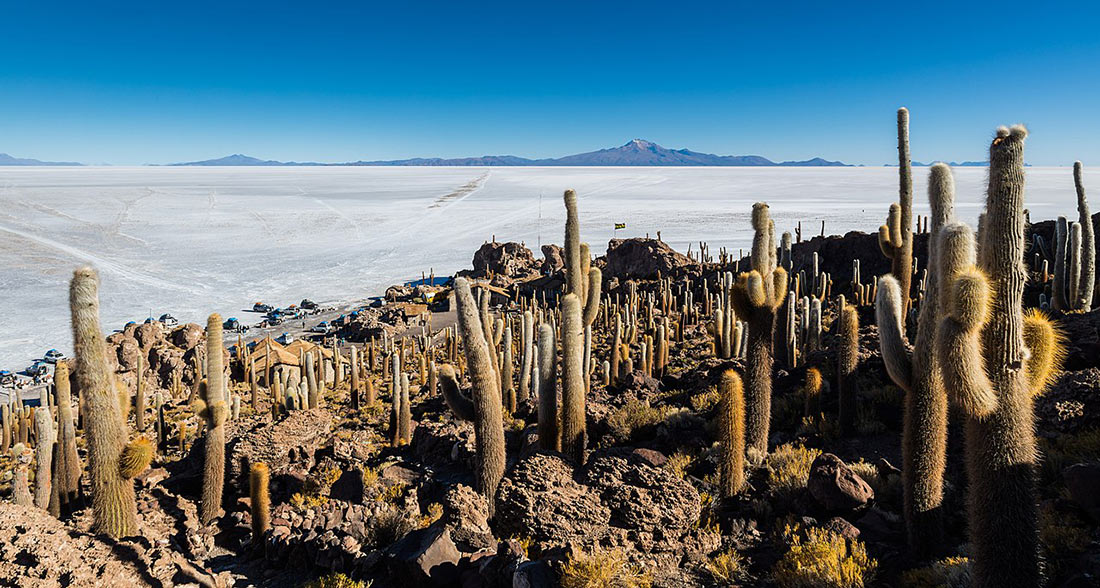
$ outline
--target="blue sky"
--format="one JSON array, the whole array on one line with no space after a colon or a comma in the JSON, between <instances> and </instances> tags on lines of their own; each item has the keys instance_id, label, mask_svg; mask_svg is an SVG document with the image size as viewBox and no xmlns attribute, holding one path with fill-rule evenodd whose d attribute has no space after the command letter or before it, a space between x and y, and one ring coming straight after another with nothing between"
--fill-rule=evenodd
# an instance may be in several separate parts
<instances>
[{"instance_id":1,"label":"blue sky","mask_svg":"<svg viewBox=\"0 0 1100 588\"><path fill-rule=\"evenodd\" d=\"M345 2L186 3L56 2L8 2L0 11L0 152L42 159L121 164L165 163L240 153L271 159L331 161L495 154L547 157L618 145L639 136L669 147L724 154L758 154L777 160L823 157L873 165L894 161L894 110L902 104L912 109L912 156L919 160L983 160L992 131L1000 124L1023 122L1030 126L1029 161L1037 165L1069 165L1075 158L1099 166L1100 37L1097 5L1041 7L1033 3L998 2L993 7L922 3L869 3L521 2Z\"/></svg>"}]
</instances>

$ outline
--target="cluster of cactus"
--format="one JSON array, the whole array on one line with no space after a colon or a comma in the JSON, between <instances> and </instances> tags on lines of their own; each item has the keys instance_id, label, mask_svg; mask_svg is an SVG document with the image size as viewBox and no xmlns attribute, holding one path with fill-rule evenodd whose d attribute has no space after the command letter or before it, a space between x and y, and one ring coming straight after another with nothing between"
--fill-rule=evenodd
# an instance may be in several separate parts
<instances>
[{"instance_id":1,"label":"cluster of cactus","mask_svg":"<svg viewBox=\"0 0 1100 588\"><path fill-rule=\"evenodd\" d=\"M1042 582L1038 540L1036 493L1034 478L1037 457L1032 399L1049 383L1059 342L1052 324L1040 313L1024 313L1022 307L1023 290L1027 278L1024 268L1024 142L1028 131L1023 127L999 128L990 148L989 186L985 212L981 219L976 267L973 235L964 224L951 224L938 237L943 274L942 318L935 345L948 395L966 417L966 462L969 482L968 519L971 542L972 572L975 586L1039 586Z\"/></svg>"},{"instance_id":2,"label":"cluster of cactus","mask_svg":"<svg viewBox=\"0 0 1100 588\"><path fill-rule=\"evenodd\" d=\"M747 349L746 436L746 447L766 455L770 424L774 335L776 322L776 312L785 300L788 282L788 276L785 269L777 265L774 227L766 203L756 203L753 208L752 221L755 232L752 251L752 271L741 274L731 292L731 298L735 312L740 316L747 317L748 333Z\"/></svg>"},{"instance_id":3,"label":"cluster of cactus","mask_svg":"<svg viewBox=\"0 0 1100 588\"><path fill-rule=\"evenodd\" d=\"M938 549L942 533L943 476L946 463L947 400L941 376L940 359L933 351L945 299L944 278L951 254L940 249L939 234L953 218L954 186L950 168L941 162L930 169L928 193L931 212L931 235L928 246L929 270L919 314L915 344L911 351L905 335L904 296L898 280L893 277L882 278L877 295L876 309L882 355L891 379L906 393L903 429L903 498L909 545L914 554L925 558Z\"/></svg>"},{"instance_id":4,"label":"cluster of cactus","mask_svg":"<svg viewBox=\"0 0 1100 588\"><path fill-rule=\"evenodd\" d=\"M1083 183L1083 166L1079 161L1074 164L1073 174L1076 189L1079 220L1071 223L1064 217L1057 218L1055 237L1056 244L1054 269L1050 305L1053 309L1061 311L1087 311L1092 307L1096 281L1096 242L1093 225Z\"/></svg>"},{"instance_id":5,"label":"cluster of cactus","mask_svg":"<svg viewBox=\"0 0 1100 588\"><path fill-rule=\"evenodd\" d=\"M98 531L115 538L132 535L136 530L136 503L132 479L147 467L152 458L151 443L140 438L128 443L129 436L115 380L108 361L106 344L99 321L98 276L91 267L75 270L70 289L70 301L78 386L85 403L83 412L88 451L88 461L95 526Z\"/></svg>"}]
</instances>

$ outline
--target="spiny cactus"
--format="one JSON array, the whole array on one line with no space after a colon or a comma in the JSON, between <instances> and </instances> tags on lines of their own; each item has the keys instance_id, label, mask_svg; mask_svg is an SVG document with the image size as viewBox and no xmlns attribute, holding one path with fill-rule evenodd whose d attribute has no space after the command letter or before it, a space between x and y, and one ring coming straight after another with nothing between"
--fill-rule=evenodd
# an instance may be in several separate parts
<instances>
[{"instance_id":1,"label":"spiny cactus","mask_svg":"<svg viewBox=\"0 0 1100 588\"><path fill-rule=\"evenodd\" d=\"M942 524L943 475L946 463L947 403L938 355L933 352L946 292L943 285L957 255L953 250L943 251L939 235L954 215L954 183L949 165L938 163L930 169L928 190L931 226L928 248L929 269L918 319L915 347L910 351L905 334L903 293L898 281L890 275L879 280L876 295L876 320L879 331L880 349L890 377L906 394L902 441L903 463L903 499L909 547L912 553L919 558L928 558L941 548Z\"/></svg>"},{"instance_id":2,"label":"spiny cactus","mask_svg":"<svg viewBox=\"0 0 1100 588\"><path fill-rule=\"evenodd\" d=\"M32 507L34 503L34 499L29 488L29 466L31 459L31 451L22 443L16 443L12 449L11 454L14 461L13 494L13 503L20 506Z\"/></svg>"},{"instance_id":3,"label":"spiny cactus","mask_svg":"<svg viewBox=\"0 0 1100 588\"><path fill-rule=\"evenodd\" d=\"M44 406L35 412L35 422L38 436L35 448L36 471L35 482L34 505L42 509L47 509L50 501L52 487L51 476L55 437L52 416L48 407Z\"/></svg>"},{"instance_id":4,"label":"spiny cactus","mask_svg":"<svg viewBox=\"0 0 1100 588\"><path fill-rule=\"evenodd\" d=\"M139 351L137 359L136 376L135 407L135 428L140 432L145 431L145 408L144 371L144 353Z\"/></svg>"},{"instance_id":5,"label":"spiny cactus","mask_svg":"<svg viewBox=\"0 0 1100 588\"><path fill-rule=\"evenodd\" d=\"M561 437L558 418L557 391L557 355L554 330L551 325L544 323L539 326L538 349L538 373L539 377L538 390L538 434L540 447L546 450L557 451L561 450Z\"/></svg>"},{"instance_id":6,"label":"spiny cactus","mask_svg":"<svg viewBox=\"0 0 1100 588\"><path fill-rule=\"evenodd\" d=\"M1081 283L1083 253L1082 227L1080 223L1074 222L1069 224L1070 234L1068 245L1067 270L1067 302L1070 310L1077 310L1078 293Z\"/></svg>"},{"instance_id":7,"label":"spiny cactus","mask_svg":"<svg viewBox=\"0 0 1100 588\"><path fill-rule=\"evenodd\" d=\"M410 395L409 391L410 385L409 377L407 373L401 373L400 404L400 408L398 416L398 425L399 443L406 444L411 441L411 412Z\"/></svg>"},{"instance_id":8,"label":"spiny cactus","mask_svg":"<svg viewBox=\"0 0 1100 588\"><path fill-rule=\"evenodd\" d=\"M748 329L746 415L746 446L766 455L769 434L772 384L773 348L775 336L776 312L785 299L788 282L786 270L777 266L774 230L767 203L756 203L753 207L752 222L755 232L752 250L752 271L741 274L731 292L731 300L737 315L747 317Z\"/></svg>"},{"instance_id":9,"label":"spiny cactus","mask_svg":"<svg viewBox=\"0 0 1100 588\"><path fill-rule=\"evenodd\" d=\"M1095 229L1083 185L1083 168L1081 162L1077 161L1074 165L1073 171L1078 203L1079 221L1082 227L1082 255L1080 285L1078 291L1078 296L1074 305L1077 310L1088 310L1093 304L1093 298L1096 292L1097 285L1096 258L1096 240Z\"/></svg>"},{"instance_id":10,"label":"spiny cactus","mask_svg":"<svg viewBox=\"0 0 1100 588\"><path fill-rule=\"evenodd\" d=\"M0 441L0 451L7 453L12 446L12 418L10 413L9 404L0 405L0 427L2 427L2 431L0 431L0 436L2 436L2 441Z\"/></svg>"},{"instance_id":11,"label":"spiny cactus","mask_svg":"<svg viewBox=\"0 0 1100 588\"><path fill-rule=\"evenodd\" d=\"M960 255L950 277L944 272L947 301L937 349L947 389L966 417L966 456L969 487L968 507L973 585L980 588L998 586L1038 586L1043 583L1039 560L1036 494L1034 480L1037 456L1031 396L1044 382L1030 380L1031 351L1026 346L1022 294L1027 277L1024 268L1024 143L1027 133L1025 127L1000 128L990 148L988 196L980 230L979 266L969 266L970 252ZM954 226L942 237L958 241L964 253L972 242L965 227Z\"/></svg>"},{"instance_id":12,"label":"spiny cactus","mask_svg":"<svg viewBox=\"0 0 1100 588\"><path fill-rule=\"evenodd\" d=\"M269 482L270 474L268 466L263 463L255 463L250 466L249 484L252 537L253 545L259 544L265 533L270 527L270 503Z\"/></svg>"},{"instance_id":13,"label":"spiny cactus","mask_svg":"<svg viewBox=\"0 0 1100 588\"><path fill-rule=\"evenodd\" d=\"M744 425L744 399L741 377L733 370L727 370L722 374L719 384L719 420L718 425L721 448L720 477L720 489L722 497L729 497L739 493L744 481L745 432Z\"/></svg>"},{"instance_id":14,"label":"spiny cactus","mask_svg":"<svg viewBox=\"0 0 1100 588\"><path fill-rule=\"evenodd\" d=\"M69 367L67 362L57 362L54 379L56 396L55 402L58 408L58 431L54 459L54 468L56 473L53 480L54 492L59 497L59 513L69 514L76 507L80 492L80 479L82 467L77 451L74 416L72 411Z\"/></svg>"},{"instance_id":15,"label":"spiny cactus","mask_svg":"<svg viewBox=\"0 0 1100 588\"><path fill-rule=\"evenodd\" d=\"M351 373L350 396L350 406L353 411L359 411L359 400L360 374L359 373L360 368L357 349L353 344L350 351Z\"/></svg>"},{"instance_id":16,"label":"spiny cactus","mask_svg":"<svg viewBox=\"0 0 1100 588\"><path fill-rule=\"evenodd\" d=\"M815 367L811 367L806 370L805 379L803 386L804 408L804 417L810 417L815 416L821 413L821 403L824 384L824 380L819 369Z\"/></svg>"},{"instance_id":17,"label":"spiny cactus","mask_svg":"<svg viewBox=\"0 0 1100 588\"><path fill-rule=\"evenodd\" d=\"M856 400L858 393L857 373L859 354L859 322L857 310L854 306L843 303L837 321L838 348L837 352L838 370L837 374L839 397L839 423L842 434L849 435L854 432L856 421Z\"/></svg>"},{"instance_id":18,"label":"spiny cactus","mask_svg":"<svg viewBox=\"0 0 1100 588\"><path fill-rule=\"evenodd\" d=\"M502 392L504 400L504 409L510 414L515 412L517 404L517 397L513 381L514 377L512 345L513 346L511 327L505 327L502 342L501 365L500 375L502 386Z\"/></svg>"},{"instance_id":19,"label":"spiny cactus","mask_svg":"<svg viewBox=\"0 0 1100 588\"><path fill-rule=\"evenodd\" d=\"M313 409L318 407L320 393L314 354L311 352L305 354L305 362L306 380L308 388L308 408ZM320 362L323 364L323 357Z\"/></svg>"},{"instance_id":20,"label":"spiny cactus","mask_svg":"<svg viewBox=\"0 0 1100 588\"><path fill-rule=\"evenodd\" d=\"M456 278L454 288L459 326L466 348L466 353L473 383L473 397L475 408L475 439L478 456L476 478L478 491L488 499L491 516L493 512L495 492L503 475L505 464L505 452L501 398L498 378L493 368L493 362L489 347L468 282L463 278Z\"/></svg>"},{"instance_id":21,"label":"spiny cactus","mask_svg":"<svg viewBox=\"0 0 1100 588\"><path fill-rule=\"evenodd\" d=\"M222 318L216 313L209 316L206 333L206 343L207 379L204 386L200 386L202 399L195 402L195 413L207 423L204 444L204 466L202 492L199 512L202 524L209 524L217 518L221 507L224 482L225 464L225 423L229 415L229 408L224 397L224 365L222 335Z\"/></svg>"},{"instance_id":22,"label":"spiny cactus","mask_svg":"<svg viewBox=\"0 0 1100 588\"><path fill-rule=\"evenodd\" d=\"M909 150L909 111L903 107L897 111L898 152L899 158L899 202L891 204L887 224L879 228L879 245L884 255L891 260L891 273L898 282L902 300L902 318L907 317L910 304L911 280L913 271L912 212L912 189L911 164Z\"/></svg>"},{"instance_id":23,"label":"spiny cactus","mask_svg":"<svg viewBox=\"0 0 1100 588\"><path fill-rule=\"evenodd\" d=\"M84 416L93 509L96 530L115 538L132 535L136 530L136 502L132 480L122 475L120 459L127 442L128 432L120 410L119 398L108 359L106 343L99 322L98 275L92 268L82 268L75 271L70 287L70 302L78 387L85 401Z\"/></svg>"},{"instance_id":24,"label":"spiny cactus","mask_svg":"<svg viewBox=\"0 0 1100 588\"><path fill-rule=\"evenodd\" d=\"M1055 236L1056 246L1054 276L1053 275L1051 305L1055 310L1064 311L1069 309L1069 302L1067 296L1067 259L1069 252L1069 228L1067 220L1064 216L1059 216L1056 221L1055 230Z\"/></svg>"},{"instance_id":25,"label":"spiny cactus","mask_svg":"<svg viewBox=\"0 0 1100 588\"><path fill-rule=\"evenodd\" d=\"M517 404L524 404L531 396L532 370L534 362L534 322L532 313L528 310L522 314L521 331L522 354L519 387L516 397Z\"/></svg>"},{"instance_id":26,"label":"spiny cactus","mask_svg":"<svg viewBox=\"0 0 1100 588\"><path fill-rule=\"evenodd\" d=\"M561 303L562 320L561 327L562 351L562 394L561 439L562 451L577 463L583 463L586 442L585 433L585 390L582 370L583 336L583 320L579 299L574 293L563 296Z\"/></svg>"}]
</instances>

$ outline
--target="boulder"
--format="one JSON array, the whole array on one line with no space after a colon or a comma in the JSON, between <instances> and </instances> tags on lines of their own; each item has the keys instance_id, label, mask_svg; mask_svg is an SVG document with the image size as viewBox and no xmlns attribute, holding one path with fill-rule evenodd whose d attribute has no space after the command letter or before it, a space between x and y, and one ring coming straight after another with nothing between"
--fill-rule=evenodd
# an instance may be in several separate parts
<instances>
[{"instance_id":1,"label":"boulder","mask_svg":"<svg viewBox=\"0 0 1100 588\"><path fill-rule=\"evenodd\" d=\"M615 526L649 532L660 530L664 532L687 529L698 522L701 509L701 501L698 493L692 485L662 469L655 467L640 456L623 449L613 449L594 454L587 463L581 479L584 483L599 490L602 500L611 510L610 523Z\"/></svg>"},{"instance_id":2,"label":"boulder","mask_svg":"<svg viewBox=\"0 0 1100 588\"><path fill-rule=\"evenodd\" d=\"M417 586L432 584L441 586L450 584L462 556L451 539L449 528L443 525L434 525L427 528L413 531L389 547L385 552L392 578L396 585Z\"/></svg>"},{"instance_id":3,"label":"boulder","mask_svg":"<svg viewBox=\"0 0 1100 588\"><path fill-rule=\"evenodd\" d=\"M443 503L444 510L443 521L451 530L451 536L461 551L470 553L492 547L495 542L489 523L488 503L485 498L466 485L459 484L450 488L444 498Z\"/></svg>"},{"instance_id":4,"label":"boulder","mask_svg":"<svg viewBox=\"0 0 1100 588\"><path fill-rule=\"evenodd\" d=\"M503 480L497 492L495 512L498 536L526 536L535 541L563 544L569 541L597 537L605 532L611 517L611 510L601 503L599 495L595 490L574 480L574 469L558 454L541 451L525 457L516 464Z\"/></svg>"},{"instance_id":5,"label":"boulder","mask_svg":"<svg viewBox=\"0 0 1100 588\"><path fill-rule=\"evenodd\" d=\"M1074 502L1100 520L1100 492L1100 461L1080 463L1069 466L1063 470L1063 477L1071 498Z\"/></svg>"},{"instance_id":6,"label":"boulder","mask_svg":"<svg viewBox=\"0 0 1100 588\"><path fill-rule=\"evenodd\" d=\"M133 335L143 351L147 351L160 343L165 342L165 336L160 322L152 321L135 326Z\"/></svg>"},{"instance_id":7,"label":"boulder","mask_svg":"<svg viewBox=\"0 0 1100 588\"><path fill-rule=\"evenodd\" d=\"M821 507L830 512L850 511L862 507L874 498L874 490L838 457L830 453L824 453L813 462L809 476L808 487L810 494Z\"/></svg>"},{"instance_id":8,"label":"boulder","mask_svg":"<svg viewBox=\"0 0 1100 588\"><path fill-rule=\"evenodd\" d=\"M630 239L612 239L609 243L606 256L606 267L604 271L604 278L635 279L655 279L659 273L666 277L678 269L695 264L688 257L673 250L668 244L654 239L632 238Z\"/></svg>"},{"instance_id":9,"label":"boulder","mask_svg":"<svg viewBox=\"0 0 1100 588\"><path fill-rule=\"evenodd\" d=\"M545 244L541 248L544 258L540 268L542 274L552 274L564 270L564 252L562 247L552 244Z\"/></svg>"},{"instance_id":10,"label":"boulder","mask_svg":"<svg viewBox=\"0 0 1100 588\"><path fill-rule=\"evenodd\" d=\"M294 410L283 420L272 424L260 423L252 430L232 440L228 446L229 464L229 481L237 481L242 488L247 488L247 478L251 464L261 462L267 464L273 477L286 473L294 465L312 465L316 451L327 444L332 435L333 417L325 409Z\"/></svg>"},{"instance_id":11,"label":"boulder","mask_svg":"<svg viewBox=\"0 0 1100 588\"><path fill-rule=\"evenodd\" d=\"M556 584L556 577L549 565L543 560L523 562L518 566L513 576L512 588L553 588Z\"/></svg>"},{"instance_id":12,"label":"boulder","mask_svg":"<svg viewBox=\"0 0 1100 588\"><path fill-rule=\"evenodd\" d=\"M123 336L118 339L116 345L115 350L119 366L121 371L133 371L137 369L139 357L142 355L142 351L136 339ZM149 368L146 364L145 368Z\"/></svg>"},{"instance_id":13,"label":"boulder","mask_svg":"<svg viewBox=\"0 0 1100 588\"><path fill-rule=\"evenodd\" d=\"M475 253L473 260L474 276L483 277L491 275L513 278L525 277L538 273L538 265L530 249L522 244L514 242L501 243L496 241L483 244Z\"/></svg>"},{"instance_id":14,"label":"boulder","mask_svg":"<svg viewBox=\"0 0 1100 588\"><path fill-rule=\"evenodd\" d=\"M192 323L188 323L172 332L171 337L172 344L186 351L190 351L203 341L205 334L203 328L196 324Z\"/></svg>"}]
</instances>

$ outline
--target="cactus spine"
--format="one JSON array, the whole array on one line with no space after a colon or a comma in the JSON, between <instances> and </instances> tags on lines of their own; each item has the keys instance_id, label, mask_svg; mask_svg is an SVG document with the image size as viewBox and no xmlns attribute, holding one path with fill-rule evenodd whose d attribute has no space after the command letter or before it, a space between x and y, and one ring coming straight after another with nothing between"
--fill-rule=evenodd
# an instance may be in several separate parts
<instances>
[{"instance_id":1,"label":"cactus spine","mask_svg":"<svg viewBox=\"0 0 1100 588\"><path fill-rule=\"evenodd\" d=\"M249 480L252 539L253 544L258 544L264 534L270 527L270 505L269 482L270 474L268 466L263 463L251 464Z\"/></svg>"},{"instance_id":2,"label":"cactus spine","mask_svg":"<svg viewBox=\"0 0 1100 588\"><path fill-rule=\"evenodd\" d=\"M891 204L887 224L879 228L879 245L884 255L891 260L891 273L898 282L901 295L903 324L909 310L913 259L912 226L912 188L911 165L909 147L909 111L904 107L897 110L897 122L899 169L899 202Z\"/></svg>"},{"instance_id":3,"label":"cactus spine","mask_svg":"<svg viewBox=\"0 0 1100 588\"><path fill-rule=\"evenodd\" d=\"M475 409L475 440L478 454L476 478L478 491L488 499L490 516L494 510L494 497L505 468L505 452L501 398L498 378L493 368L493 360L489 350L489 343L482 328L477 308L468 283L463 277L455 280L454 290L457 304L458 323L466 348L466 354L473 383L473 397Z\"/></svg>"},{"instance_id":4,"label":"cactus spine","mask_svg":"<svg viewBox=\"0 0 1100 588\"><path fill-rule=\"evenodd\" d=\"M1081 229L1081 253L1080 276L1076 299L1072 301L1075 309L1087 311L1092 307L1096 284L1096 238L1092 219L1083 184L1083 168L1081 162L1077 161L1074 165L1073 173L1077 197L1077 204Z\"/></svg>"},{"instance_id":5,"label":"cactus spine","mask_svg":"<svg viewBox=\"0 0 1100 588\"><path fill-rule=\"evenodd\" d=\"M136 502L132 480L123 476L120 465L120 459L127 442L128 432L119 404L119 399L107 357L107 350L99 322L98 275L92 268L82 268L75 271L70 287L70 302L78 387L85 402L84 421L87 438L89 469L95 526L98 531L115 538L128 536L136 532Z\"/></svg>"},{"instance_id":6,"label":"cactus spine","mask_svg":"<svg viewBox=\"0 0 1100 588\"><path fill-rule=\"evenodd\" d=\"M202 493L199 512L202 523L209 524L217 518L221 507L225 468L225 424L229 411L225 398L223 345L222 340L222 318L216 313L209 316L207 326L206 336L207 354L207 380L202 401L198 403L196 413L206 421L206 432L204 442L204 465Z\"/></svg>"},{"instance_id":7,"label":"cactus spine","mask_svg":"<svg viewBox=\"0 0 1100 588\"><path fill-rule=\"evenodd\" d=\"M767 453L769 436L776 312L786 298L788 273L781 267L777 267L774 228L766 202L753 205L752 223L755 231L752 253L752 271L741 274L731 292L731 298L736 314L747 318L748 325L747 374L748 386L745 411L746 429L746 446L763 454Z\"/></svg>"},{"instance_id":8,"label":"cactus spine","mask_svg":"<svg viewBox=\"0 0 1100 588\"><path fill-rule=\"evenodd\" d=\"M937 346L947 385L966 416L966 456L969 487L968 508L974 587L1013 586L1039 586L1042 582L1038 553L1037 509L1034 482L1036 456L1032 395L1042 383L1029 381L1030 350L1024 345L1026 326L1022 310L1022 294L1027 277L1024 268L1024 142L1028 132L1021 126L999 129L990 149L988 197L981 225L978 268L967 267L964 254L951 282L945 282L947 297L943 332ZM944 236L958 235L965 245L970 234L963 226ZM977 345L969 345L971 338L981 342Z\"/></svg>"},{"instance_id":9,"label":"cactus spine","mask_svg":"<svg viewBox=\"0 0 1100 588\"><path fill-rule=\"evenodd\" d=\"M719 439L721 446L720 481L722 497L729 497L738 493L743 485L744 477L745 434L744 425L744 399L741 377L733 370L727 370L722 374L719 384Z\"/></svg>"}]
</instances>

